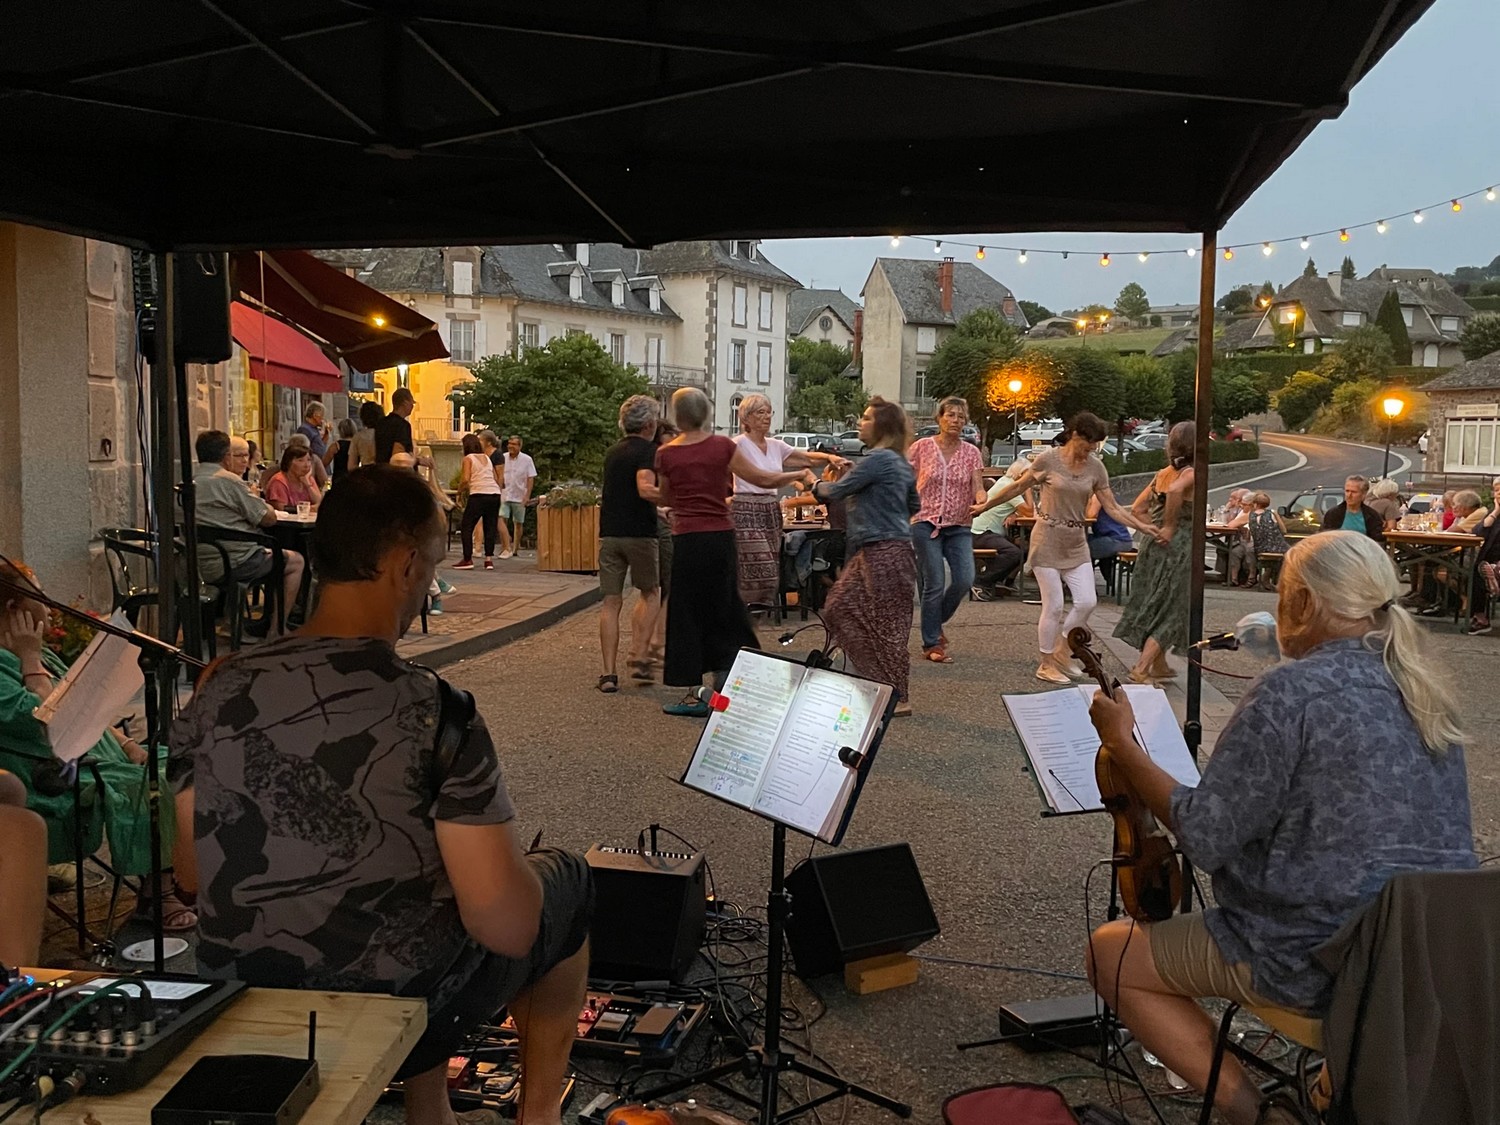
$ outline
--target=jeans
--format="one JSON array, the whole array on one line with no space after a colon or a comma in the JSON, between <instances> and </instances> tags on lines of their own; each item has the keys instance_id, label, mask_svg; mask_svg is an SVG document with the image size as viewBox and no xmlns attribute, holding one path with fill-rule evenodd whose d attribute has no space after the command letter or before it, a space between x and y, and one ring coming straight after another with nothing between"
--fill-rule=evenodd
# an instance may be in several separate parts
<instances>
[{"instance_id":1,"label":"jeans","mask_svg":"<svg viewBox=\"0 0 1500 1125\"><path fill-rule=\"evenodd\" d=\"M916 552L921 606L921 633L924 650L939 645L943 624L950 619L967 596L974 580L973 535L969 526L947 526L933 538L933 524L923 521L912 525L912 537ZM951 572L951 582L944 587L944 561Z\"/></svg>"},{"instance_id":2,"label":"jeans","mask_svg":"<svg viewBox=\"0 0 1500 1125\"><path fill-rule=\"evenodd\" d=\"M973 537L973 549L995 550L996 555L979 568L975 576L974 584L993 591L997 585L1010 583L1024 561L1024 555L1020 547L1000 532L983 532Z\"/></svg>"}]
</instances>

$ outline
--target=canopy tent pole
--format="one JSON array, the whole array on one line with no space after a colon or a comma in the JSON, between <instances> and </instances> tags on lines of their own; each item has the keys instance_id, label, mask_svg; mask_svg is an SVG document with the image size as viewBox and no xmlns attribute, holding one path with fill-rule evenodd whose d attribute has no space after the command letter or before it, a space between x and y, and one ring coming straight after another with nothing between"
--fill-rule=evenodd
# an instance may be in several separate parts
<instances>
[{"instance_id":1,"label":"canopy tent pole","mask_svg":"<svg viewBox=\"0 0 1500 1125\"><path fill-rule=\"evenodd\" d=\"M1188 629L1189 642L1194 643L1203 637L1205 578L1203 563L1205 555L1209 483L1209 439L1212 411L1212 374L1214 343L1214 302L1217 250L1217 230L1204 232L1200 257L1200 290L1195 395L1195 419L1194 479L1190 557L1190 611ZM1188 743L1196 759L1201 740L1201 666L1191 651L1187 672L1187 692L1185 728Z\"/></svg>"}]
</instances>

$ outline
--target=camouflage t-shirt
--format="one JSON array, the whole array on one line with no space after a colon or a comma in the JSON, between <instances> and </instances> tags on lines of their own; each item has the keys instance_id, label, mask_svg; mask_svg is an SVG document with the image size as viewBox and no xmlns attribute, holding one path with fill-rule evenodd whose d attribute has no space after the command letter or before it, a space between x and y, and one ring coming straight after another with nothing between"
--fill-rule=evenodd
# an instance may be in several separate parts
<instances>
[{"instance_id":1,"label":"camouflage t-shirt","mask_svg":"<svg viewBox=\"0 0 1500 1125\"><path fill-rule=\"evenodd\" d=\"M445 778L436 778L433 763L440 702L437 676L398 658L389 643L368 639L293 636L237 654L221 664L172 726L171 772L174 788L193 787L200 890L198 966L205 975L231 977L261 986L385 992L427 996L435 1003L462 985L484 956L464 930L435 837L434 820L465 824L501 824L515 815L489 734L479 718Z\"/></svg>"}]
</instances>

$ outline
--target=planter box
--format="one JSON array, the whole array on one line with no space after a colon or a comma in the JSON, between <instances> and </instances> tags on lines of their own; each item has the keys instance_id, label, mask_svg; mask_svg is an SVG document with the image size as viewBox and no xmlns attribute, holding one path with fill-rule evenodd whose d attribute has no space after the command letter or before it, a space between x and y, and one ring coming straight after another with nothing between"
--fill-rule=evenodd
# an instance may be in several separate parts
<instances>
[{"instance_id":1,"label":"planter box","mask_svg":"<svg viewBox=\"0 0 1500 1125\"><path fill-rule=\"evenodd\" d=\"M539 504L536 509L537 525L537 569L541 571L596 572L598 568L598 543L599 509L597 505L587 507L553 509Z\"/></svg>"}]
</instances>

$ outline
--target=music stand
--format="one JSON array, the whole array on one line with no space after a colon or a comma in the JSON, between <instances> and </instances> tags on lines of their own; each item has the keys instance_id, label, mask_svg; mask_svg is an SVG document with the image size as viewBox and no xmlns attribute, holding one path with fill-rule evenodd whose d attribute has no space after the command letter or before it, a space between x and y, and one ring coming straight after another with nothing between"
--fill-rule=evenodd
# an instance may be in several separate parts
<instances>
[{"instance_id":1,"label":"music stand","mask_svg":"<svg viewBox=\"0 0 1500 1125\"><path fill-rule=\"evenodd\" d=\"M147 783L151 862L152 899L153 967L159 973L164 971L163 943L165 938L161 883L163 866L160 833L160 764L157 749L167 733L167 718L172 712L178 663L200 670L207 666L171 644L132 629L125 629L51 598L34 585L17 583L0 576L0 592L42 604L95 630L123 639L137 649L145 683L144 698L147 727ZM80 879L78 897L82 914L83 893Z\"/></svg>"},{"instance_id":2,"label":"music stand","mask_svg":"<svg viewBox=\"0 0 1500 1125\"><path fill-rule=\"evenodd\" d=\"M859 684L860 695L872 695L878 704L855 746L834 745L842 739L831 739L828 748L837 769L854 771L854 784L832 831L826 834L807 829L765 810L747 806L690 780L716 720L711 716L681 783L772 821L771 873L767 900L768 936L766 1017L763 1043L751 1047L745 1057L680 1078L639 1094L642 1102L651 1102L696 1085L707 1085L758 1110L757 1125L775 1125L792 1120L828 1102L844 1096L854 1096L904 1118L911 1117L911 1106L827 1071L799 1058L781 1036L785 925L791 902L785 886L785 856L788 827L836 846L841 841L896 702L889 685L829 669L826 655L816 650L803 660L743 648L734 668L739 670L745 660L774 660ZM791 1071L831 1089L785 1111L779 1111L781 1075ZM761 1083L758 1101L723 1083L724 1079L737 1072L759 1075ZM716 695L714 709L723 711L734 699Z\"/></svg>"}]
</instances>

